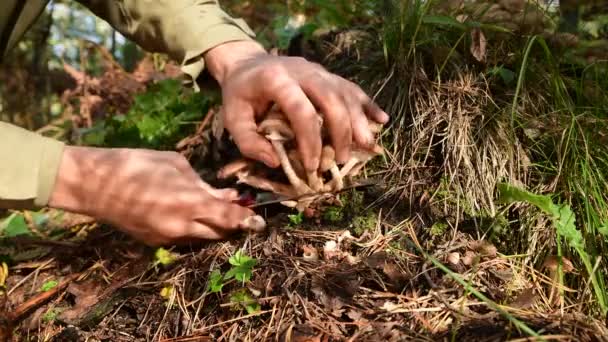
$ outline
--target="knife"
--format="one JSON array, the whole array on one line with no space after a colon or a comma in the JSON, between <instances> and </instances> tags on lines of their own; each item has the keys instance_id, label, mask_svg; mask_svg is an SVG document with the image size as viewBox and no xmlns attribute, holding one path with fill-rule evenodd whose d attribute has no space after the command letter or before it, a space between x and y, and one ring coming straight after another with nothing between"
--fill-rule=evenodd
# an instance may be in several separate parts
<instances>
[{"instance_id":1,"label":"knife","mask_svg":"<svg viewBox=\"0 0 608 342\"><path fill-rule=\"evenodd\" d=\"M367 187L379 184L378 180L374 179L365 179L367 180L359 181L344 187L338 191L327 191L308 194L297 196L283 196L268 192L258 194L258 197L265 198L271 197L273 199L269 200L256 201L252 204L245 205L246 207L251 208L256 208L279 203L286 201L297 201L305 198L327 194L334 194L349 190L358 188Z\"/></svg>"}]
</instances>

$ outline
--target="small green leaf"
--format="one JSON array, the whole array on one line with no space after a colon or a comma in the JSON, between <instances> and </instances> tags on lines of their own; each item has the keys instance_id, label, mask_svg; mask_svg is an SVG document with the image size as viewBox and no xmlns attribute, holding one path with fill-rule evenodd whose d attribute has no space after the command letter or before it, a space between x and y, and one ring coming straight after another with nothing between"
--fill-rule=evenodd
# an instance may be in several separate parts
<instances>
[{"instance_id":1,"label":"small green leaf","mask_svg":"<svg viewBox=\"0 0 608 342\"><path fill-rule=\"evenodd\" d=\"M565 238L570 246L580 251L584 251L584 242L582 234L575 226L575 216L569 205L558 205L553 203L552 199L548 196L535 194L512 186L508 184L498 184L500 194L499 201L503 203L510 203L522 201L527 202L536 206L550 216L554 223L557 233Z\"/></svg>"},{"instance_id":2,"label":"small green leaf","mask_svg":"<svg viewBox=\"0 0 608 342\"><path fill-rule=\"evenodd\" d=\"M488 74L492 75L496 75L500 76L503 81L506 85L510 85L515 79L515 73L511 70L501 66L499 66L491 68L492 69L488 70Z\"/></svg>"},{"instance_id":3,"label":"small green leaf","mask_svg":"<svg viewBox=\"0 0 608 342\"><path fill-rule=\"evenodd\" d=\"M51 281L47 281L41 286L40 290L44 292L48 291L54 288L58 285L58 282L55 280L49 280Z\"/></svg>"},{"instance_id":4,"label":"small green leaf","mask_svg":"<svg viewBox=\"0 0 608 342\"><path fill-rule=\"evenodd\" d=\"M60 312L62 312L58 309L50 309L42 316L42 320L46 323L48 323L54 321L56 321L55 320Z\"/></svg>"},{"instance_id":5,"label":"small green leaf","mask_svg":"<svg viewBox=\"0 0 608 342\"><path fill-rule=\"evenodd\" d=\"M13 237L21 235L33 235L29 228L27 224L23 215L18 213L13 213L6 219L0 224L0 231L3 236L8 237Z\"/></svg>"},{"instance_id":6,"label":"small green leaf","mask_svg":"<svg viewBox=\"0 0 608 342\"><path fill-rule=\"evenodd\" d=\"M223 281L223 277L220 271L216 269L210 274L209 279L208 288L207 290L212 293L214 293L221 292L224 285Z\"/></svg>"},{"instance_id":7,"label":"small green leaf","mask_svg":"<svg viewBox=\"0 0 608 342\"><path fill-rule=\"evenodd\" d=\"M254 259L244 254L240 251L237 251L233 256L229 258L229 262L233 267L224 275L224 280L234 278L243 283L250 280L252 275L252 271L253 267L257 264L257 260Z\"/></svg>"},{"instance_id":8,"label":"small green leaf","mask_svg":"<svg viewBox=\"0 0 608 342\"><path fill-rule=\"evenodd\" d=\"M175 255L165 249L161 247L156 250L155 255L156 261L161 264L165 266L172 264L175 260Z\"/></svg>"},{"instance_id":9,"label":"small green leaf","mask_svg":"<svg viewBox=\"0 0 608 342\"><path fill-rule=\"evenodd\" d=\"M257 261L254 259L244 254L239 250L233 256L229 258L229 263L234 266L243 266L252 268L256 265Z\"/></svg>"},{"instance_id":10,"label":"small green leaf","mask_svg":"<svg viewBox=\"0 0 608 342\"><path fill-rule=\"evenodd\" d=\"M288 218L290 222L290 226L295 226L300 225L303 221L303 213L300 213L296 214L292 214L288 215Z\"/></svg>"},{"instance_id":11,"label":"small green leaf","mask_svg":"<svg viewBox=\"0 0 608 342\"><path fill-rule=\"evenodd\" d=\"M604 222L598 229L599 233L605 236L608 236L608 222Z\"/></svg>"},{"instance_id":12,"label":"small green leaf","mask_svg":"<svg viewBox=\"0 0 608 342\"><path fill-rule=\"evenodd\" d=\"M245 289L241 289L231 295L230 299L231 303L238 305L244 308L249 314L253 314L260 311L261 307L254 299L249 296Z\"/></svg>"},{"instance_id":13,"label":"small green leaf","mask_svg":"<svg viewBox=\"0 0 608 342\"><path fill-rule=\"evenodd\" d=\"M466 30L467 26L461 23L454 18L450 16L443 16L427 15L422 19L423 23L428 24L442 25L444 26L453 27L457 28L461 30Z\"/></svg>"}]
</instances>

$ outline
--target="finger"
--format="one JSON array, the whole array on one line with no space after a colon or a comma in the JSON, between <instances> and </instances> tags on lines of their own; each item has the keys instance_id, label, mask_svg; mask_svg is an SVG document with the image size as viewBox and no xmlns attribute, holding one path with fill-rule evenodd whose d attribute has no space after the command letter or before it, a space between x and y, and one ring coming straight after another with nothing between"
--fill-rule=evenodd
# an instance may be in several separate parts
<instances>
[{"instance_id":1,"label":"finger","mask_svg":"<svg viewBox=\"0 0 608 342\"><path fill-rule=\"evenodd\" d=\"M303 164L307 171L312 171L317 170L319 165L322 145L321 138L321 126L318 119L318 113L296 80L289 76L283 68L272 69L275 77L265 76L265 95L275 101L286 115L294 131L299 151L303 159ZM269 71L268 75L272 75Z\"/></svg>"},{"instance_id":2,"label":"finger","mask_svg":"<svg viewBox=\"0 0 608 342\"><path fill-rule=\"evenodd\" d=\"M215 194L215 196L212 192L212 195L218 199L230 202L238 200L239 196L239 194L237 190L228 188L222 189L213 189Z\"/></svg>"},{"instance_id":3,"label":"finger","mask_svg":"<svg viewBox=\"0 0 608 342\"><path fill-rule=\"evenodd\" d=\"M188 230L189 234L188 238L200 239L205 240L218 240L226 238L235 231L229 231L215 227L215 228L208 225L202 222L198 221L194 221L189 224Z\"/></svg>"},{"instance_id":4,"label":"finger","mask_svg":"<svg viewBox=\"0 0 608 342\"><path fill-rule=\"evenodd\" d=\"M250 216L255 216L255 213L250 209L234 204L227 201L214 198L208 198L203 200L204 201L196 213L196 221L197 221L211 227L215 227L234 232L242 229L241 223Z\"/></svg>"},{"instance_id":5,"label":"finger","mask_svg":"<svg viewBox=\"0 0 608 342\"><path fill-rule=\"evenodd\" d=\"M370 129L367 117L364 112L364 109L361 103L351 92L344 96L350 99L347 102L349 107L350 119L352 123L353 139L356 144L362 147L369 147L373 146L374 142L374 136L372 130Z\"/></svg>"},{"instance_id":6,"label":"finger","mask_svg":"<svg viewBox=\"0 0 608 342\"><path fill-rule=\"evenodd\" d=\"M324 114L324 120L328 128L332 143L336 152L336 158L338 163L344 163L349 157L353 138L353 134L351 118L354 114L362 114L362 109L356 109L354 113L348 111L355 109L360 103L355 97L349 96L350 101L345 101L346 99L340 94L339 83L335 82L335 78L316 76L307 80L303 87L305 92L316 102Z\"/></svg>"},{"instance_id":7,"label":"finger","mask_svg":"<svg viewBox=\"0 0 608 342\"><path fill-rule=\"evenodd\" d=\"M254 111L251 105L241 100L231 100L227 99L221 113L224 117L224 124L243 156L260 161L272 168L278 167L280 163L272 146L269 141L257 133L257 126L255 122Z\"/></svg>"},{"instance_id":8,"label":"finger","mask_svg":"<svg viewBox=\"0 0 608 342\"><path fill-rule=\"evenodd\" d=\"M363 105L364 110L368 117L378 123L382 124L386 124L390 118L388 114L379 107L361 88L352 82L348 81L351 85L351 89L354 94L359 100Z\"/></svg>"}]
</instances>

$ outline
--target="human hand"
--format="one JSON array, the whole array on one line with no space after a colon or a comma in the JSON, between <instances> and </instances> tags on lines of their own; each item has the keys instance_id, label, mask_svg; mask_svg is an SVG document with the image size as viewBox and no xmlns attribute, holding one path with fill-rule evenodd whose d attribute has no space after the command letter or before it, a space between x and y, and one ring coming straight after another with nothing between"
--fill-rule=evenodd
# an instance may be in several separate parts
<instances>
[{"instance_id":1,"label":"human hand","mask_svg":"<svg viewBox=\"0 0 608 342\"><path fill-rule=\"evenodd\" d=\"M209 71L222 86L223 106L222 112L224 124L244 156L264 162L268 167L279 167L279 161L270 143L256 132L255 117L267 111L272 103L278 104L290 122L295 134L299 152L307 171L313 171L318 169L322 149L321 130L318 119L317 108L324 114L323 120L327 125L338 163L345 163L348 159L353 143L365 148L374 146L373 135L368 123L368 118L382 125L388 121L388 115L382 110L355 84L341 77L330 73L320 66L298 57L282 57L269 55L257 42L230 42L217 46L206 53L205 60Z\"/></svg>"},{"instance_id":2,"label":"human hand","mask_svg":"<svg viewBox=\"0 0 608 342\"><path fill-rule=\"evenodd\" d=\"M49 202L49 206L94 217L112 224L139 240L149 245L159 245L191 239L202 239L211 240L222 239L240 230L247 230L251 223L263 223L263 219L247 208L231 203L239 196L234 189L216 189L203 182L184 157L176 153L137 149L112 149L77 147L66 147L58 173L54 189Z\"/></svg>"}]
</instances>

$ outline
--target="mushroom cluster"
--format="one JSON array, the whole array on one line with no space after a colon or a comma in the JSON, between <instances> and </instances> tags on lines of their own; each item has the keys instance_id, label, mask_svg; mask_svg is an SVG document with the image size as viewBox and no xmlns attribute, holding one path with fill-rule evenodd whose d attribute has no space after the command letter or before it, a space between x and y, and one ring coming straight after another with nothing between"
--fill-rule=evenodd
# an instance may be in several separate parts
<instances>
[{"instance_id":1,"label":"mushroom cluster","mask_svg":"<svg viewBox=\"0 0 608 342\"><path fill-rule=\"evenodd\" d=\"M326 202L335 199L335 193L340 191L359 174L365 165L373 158L383 153L382 147L376 144L371 150L356 147L351 150L350 159L342 165L337 164L333 147L328 143L329 139L327 130L324 126L322 116L318 116L322 129L323 144L321 161L318 169L314 172L306 172L298 152L294 134L284 113L274 106L266 114L258 125L258 132L270 141L280 160L282 172L277 178L286 178L285 182L271 176L272 170L261 166L253 160L242 158L225 165L218 173L218 179L237 178L238 182L282 196L298 199L284 201L280 204L297 209L300 213L309 208L313 203ZM378 134L383 126L376 123L368 121L373 133Z\"/></svg>"}]
</instances>

